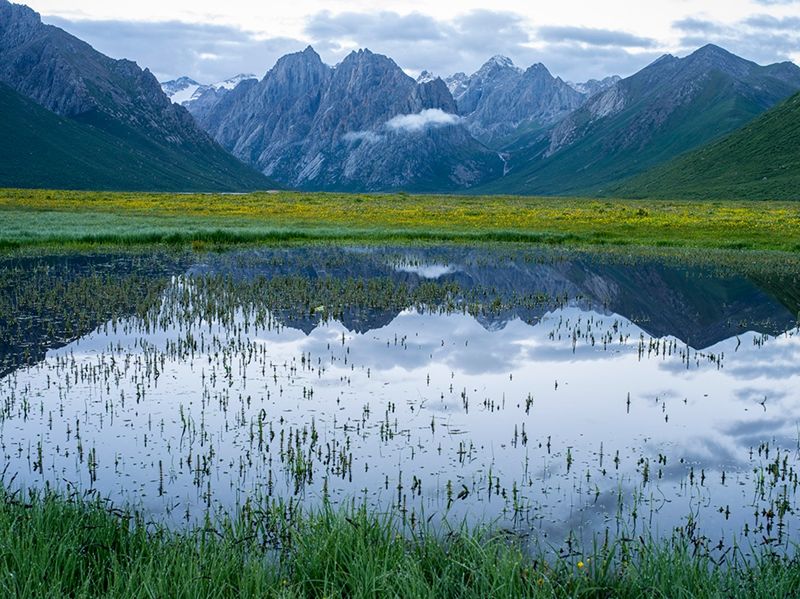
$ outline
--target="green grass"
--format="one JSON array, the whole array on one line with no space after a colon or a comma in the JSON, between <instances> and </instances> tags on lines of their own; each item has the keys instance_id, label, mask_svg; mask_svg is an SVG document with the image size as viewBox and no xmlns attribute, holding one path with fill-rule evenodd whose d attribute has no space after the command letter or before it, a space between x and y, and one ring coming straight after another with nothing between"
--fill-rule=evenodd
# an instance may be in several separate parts
<instances>
[{"instance_id":1,"label":"green grass","mask_svg":"<svg viewBox=\"0 0 800 599\"><path fill-rule=\"evenodd\" d=\"M727 198L800 200L800 93L720 141L684 155L612 189L612 193L633 197L673 197L714 199Z\"/></svg>"},{"instance_id":2,"label":"green grass","mask_svg":"<svg viewBox=\"0 0 800 599\"><path fill-rule=\"evenodd\" d=\"M578 194L597 197L613 195L613 189L620 182L661 164L689 150L700 147L752 120L765 110L763 101L742 93L732 78L715 72L703 86L702 92L689 103L664 116L665 120L660 122L661 114L653 109L654 102L664 102L663 97L653 97L648 90L641 87L650 83L635 77L624 83L635 88L625 90L628 97L637 99L620 112L596 121L584 110L577 110L579 139L551 156L542 157L549 140L535 142L536 134L517 141L518 156L511 161L511 171L504 177L479 188L483 192L558 195ZM667 185L658 197L670 197L670 189ZM527 142L530 150L523 150Z\"/></svg>"},{"instance_id":3,"label":"green grass","mask_svg":"<svg viewBox=\"0 0 800 599\"><path fill-rule=\"evenodd\" d=\"M177 533L149 524L133 514L109 510L101 503L66 500L51 494L21 498L4 492L0 498L0 593L4 597L204 598L209 597L394 597L466 598L575 597L765 598L794 597L800 590L800 570L796 561L764 553L750 560L738 558L735 550L718 563L692 541L652 542L641 540L593 549L590 553L543 557L525 550L518 538L478 531L457 530L438 536L419 532L399 536L397 524L390 516L371 515L361 508L340 513L328 509L287 519L285 509L245 511L237 520L226 520L220 527Z\"/></svg>"},{"instance_id":4,"label":"green grass","mask_svg":"<svg viewBox=\"0 0 800 599\"><path fill-rule=\"evenodd\" d=\"M158 143L122 124L99 114L79 120L58 116L0 83L0 159L0 186L32 188L49 186L72 189L183 190L235 191L270 188L276 185L262 175L239 161L214 143L196 144L192 147L180 147Z\"/></svg>"},{"instance_id":5,"label":"green grass","mask_svg":"<svg viewBox=\"0 0 800 599\"><path fill-rule=\"evenodd\" d=\"M292 241L393 242L507 242L581 246L617 246L661 248L697 248L800 251L800 204L788 202L738 202L603 200L567 198L416 196L401 194L369 195L283 192L240 195L222 195L93 193L31 190L0 190L0 216L5 224L0 232L0 248L71 245L107 245L281 243Z\"/></svg>"}]
</instances>

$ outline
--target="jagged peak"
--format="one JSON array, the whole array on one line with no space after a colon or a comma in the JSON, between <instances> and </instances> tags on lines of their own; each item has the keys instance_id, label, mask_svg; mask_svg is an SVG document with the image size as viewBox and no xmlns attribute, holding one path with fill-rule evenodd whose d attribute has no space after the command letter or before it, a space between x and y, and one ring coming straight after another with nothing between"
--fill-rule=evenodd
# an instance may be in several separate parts
<instances>
[{"instance_id":1,"label":"jagged peak","mask_svg":"<svg viewBox=\"0 0 800 599\"><path fill-rule=\"evenodd\" d=\"M544 64L540 63L535 63L526 69L525 74L528 75L537 75L551 77L552 79L552 75L549 70Z\"/></svg>"},{"instance_id":2,"label":"jagged peak","mask_svg":"<svg viewBox=\"0 0 800 599\"><path fill-rule=\"evenodd\" d=\"M690 56L710 56L729 57L740 58L727 50L719 46L712 43L708 43L694 51Z\"/></svg>"},{"instance_id":3,"label":"jagged peak","mask_svg":"<svg viewBox=\"0 0 800 599\"><path fill-rule=\"evenodd\" d=\"M514 63L512 59L506 56L497 54L493 56L486 62L484 66L491 65L497 66L505 68L513 68L515 67Z\"/></svg>"},{"instance_id":4,"label":"jagged peak","mask_svg":"<svg viewBox=\"0 0 800 599\"><path fill-rule=\"evenodd\" d=\"M495 55L485 62L473 76L477 76L482 77L491 76L497 73L511 71L522 74L523 70L516 66L510 58L502 55Z\"/></svg>"},{"instance_id":5,"label":"jagged peak","mask_svg":"<svg viewBox=\"0 0 800 599\"><path fill-rule=\"evenodd\" d=\"M309 45L302 51L291 53L280 57L273 68L273 70L297 64L313 64L317 65L322 64L322 60L318 53Z\"/></svg>"},{"instance_id":6,"label":"jagged peak","mask_svg":"<svg viewBox=\"0 0 800 599\"><path fill-rule=\"evenodd\" d=\"M351 51L344 60L353 59L361 59L370 58L376 56L383 56L381 55L377 55L367 48L359 48L359 49Z\"/></svg>"},{"instance_id":7,"label":"jagged peak","mask_svg":"<svg viewBox=\"0 0 800 599\"><path fill-rule=\"evenodd\" d=\"M192 78L188 76L182 76L175 79L163 82L162 85L176 84L177 85L202 85Z\"/></svg>"},{"instance_id":8,"label":"jagged peak","mask_svg":"<svg viewBox=\"0 0 800 599\"><path fill-rule=\"evenodd\" d=\"M440 77L431 72L427 70L423 70L419 75L416 80L417 84L429 83L435 81L436 79L440 79Z\"/></svg>"},{"instance_id":9,"label":"jagged peak","mask_svg":"<svg viewBox=\"0 0 800 599\"><path fill-rule=\"evenodd\" d=\"M363 64L382 65L384 68L395 69L404 73L392 58L382 54L372 52L367 48L351 51L336 67L337 68L354 64ZM414 80L410 76L409 79Z\"/></svg>"}]
</instances>

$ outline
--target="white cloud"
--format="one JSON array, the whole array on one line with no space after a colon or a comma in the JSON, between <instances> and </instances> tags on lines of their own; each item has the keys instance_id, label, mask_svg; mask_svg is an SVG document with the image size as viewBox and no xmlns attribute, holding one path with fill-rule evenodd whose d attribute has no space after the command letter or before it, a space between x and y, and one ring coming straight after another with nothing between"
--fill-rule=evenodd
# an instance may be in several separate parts
<instances>
[{"instance_id":1,"label":"white cloud","mask_svg":"<svg viewBox=\"0 0 800 599\"><path fill-rule=\"evenodd\" d=\"M376 143L381 141L383 137L371 131L354 131L345 133L341 138L346 142L355 142L362 141L366 143Z\"/></svg>"},{"instance_id":2,"label":"white cloud","mask_svg":"<svg viewBox=\"0 0 800 599\"><path fill-rule=\"evenodd\" d=\"M395 116L386 123L386 127L391 130L415 133L430 128L453 125L459 123L459 116L445 112L440 109L426 109L419 113L402 115Z\"/></svg>"}]
</instances>

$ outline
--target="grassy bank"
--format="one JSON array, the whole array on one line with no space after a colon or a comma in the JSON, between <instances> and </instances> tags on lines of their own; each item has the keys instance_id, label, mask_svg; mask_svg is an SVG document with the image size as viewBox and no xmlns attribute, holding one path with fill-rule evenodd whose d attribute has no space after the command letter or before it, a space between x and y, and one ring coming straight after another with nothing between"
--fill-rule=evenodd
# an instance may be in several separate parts
<instances>
[{"instance_id":1,"label":"grassy bank","mask_svg":"<svg viewBox=\"0 0 800 599\"><path fill-rule=\"evenodd\" d=\"M122 245L169 243L222 244L303 241L401 242L406 241L463 242L522 242L584 246L609 245L800 251L800 203L609 200L550 198L328 194L291 192L241 195L182 195L0 190L0 216L5 224L0 232L0 247L103 244Z\"/></svg>"},{"instance_id":2,"label":"grassy bank","mask_svg":"<svg viewBox=\"0 0 800 599\"><path fill-rule=\"evenodd\" d=\"M74 503L53 496L25 498L0 496L0 593L5 597L167 597L178 598L233 597L593 597L733 597L772 598L797 596L800 591L800 568L794 560L766 555L749 563L726 557L721 565L689 541L660 545L638 540L594 551L591 555L572 554L549 562L532 558L509 536L491 536L475 532L456 532L439 539L424 535L399 536L391 519L370 516L362 510L347 515L327 511L286 521L282 515L252 512L219 528L180 534L145 526L139 519L120 512L109 512L99 503Z\"/></svg>"}]
</instances>

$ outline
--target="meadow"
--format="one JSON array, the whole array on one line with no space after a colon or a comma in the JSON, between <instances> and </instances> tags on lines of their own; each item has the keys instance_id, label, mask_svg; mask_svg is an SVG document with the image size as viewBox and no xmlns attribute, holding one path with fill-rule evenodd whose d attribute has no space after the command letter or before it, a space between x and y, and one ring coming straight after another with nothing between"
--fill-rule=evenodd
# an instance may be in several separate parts
<instances>
[{"instance_id":1,"label":"meadow","mask_svg":"<svg viewBox=\"0 0 800 599\"><path fill-rule=\"evenodd\" d=\"M771 250L794 252L800 251L800 202L724 202L649 200L600 200L563 198L419 196L400 194L351 194L282 192L241 195L216 195L78 192L27 190L1 190L0 195L0 216L5 224L0 232L0 247L13 248L39 245L146 244L225 244L333 241L372 243L407 242L517 242L569 246L613 246Z\"/></svg>"}]
</instances>

